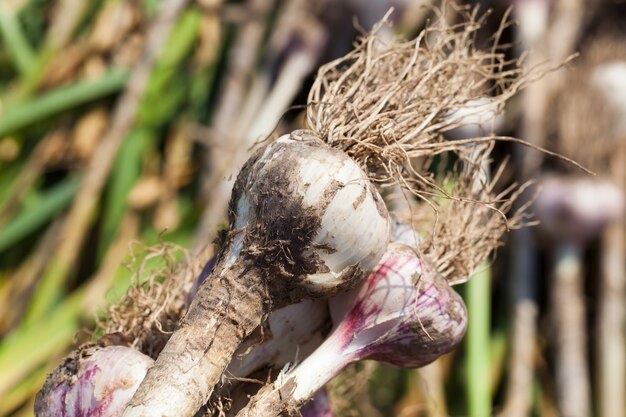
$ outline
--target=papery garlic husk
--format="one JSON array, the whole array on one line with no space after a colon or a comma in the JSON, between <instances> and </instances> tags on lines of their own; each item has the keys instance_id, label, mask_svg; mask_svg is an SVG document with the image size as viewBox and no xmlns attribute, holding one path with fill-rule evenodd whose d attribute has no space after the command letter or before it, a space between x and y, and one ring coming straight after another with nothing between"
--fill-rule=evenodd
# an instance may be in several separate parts
<instances>
[{"instance_id":1,"label":"papery garlic husk","mask_svg":"<svg viewBox=\"0 0 626 417\"><path fill-rule=\"evenodd\" d=\"M58 368L49 375L42 389L37 395L35 402L35 416L40 417L86 417L113 417L120 416L132 396L154 362L151 358L129 347L119 346L102 347L88 344L71 353Z\"/></svg>"}]
</instances>

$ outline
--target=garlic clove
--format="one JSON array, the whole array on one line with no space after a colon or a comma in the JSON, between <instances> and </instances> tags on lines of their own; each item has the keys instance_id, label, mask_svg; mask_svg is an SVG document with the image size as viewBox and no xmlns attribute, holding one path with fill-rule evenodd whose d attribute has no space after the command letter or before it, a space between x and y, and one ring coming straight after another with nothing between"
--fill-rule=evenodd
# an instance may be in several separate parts
<instances>
[{"instance_id":1,"label":"garlic clove","mask_svg":"<svg viewBox=\"0 0 626 417\"><path fill-rule=\"evenodd\" d=\"M410 248L418 248L420 241L420 235L410 225L394 216L391 216L391 221L390 242L402 244ZM329 300L329 309L333 323L338 324L345 316L353 304L355 299L361 290L360 286L347 291L343 292L333 297ZM388 253L383 257L388 259ZM380 260L379 265L384 261Z\"/></svg>"}]
</instances>

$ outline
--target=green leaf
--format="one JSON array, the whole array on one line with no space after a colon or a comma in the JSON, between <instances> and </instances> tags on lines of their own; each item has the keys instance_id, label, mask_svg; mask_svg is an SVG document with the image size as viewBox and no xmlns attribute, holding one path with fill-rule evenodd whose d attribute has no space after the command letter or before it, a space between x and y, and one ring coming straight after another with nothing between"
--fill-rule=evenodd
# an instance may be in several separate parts
<instances>
[{"instance_id":1,"label":"green leaf","mask_svg":"<svg viewBox=\"0 0 626 417\"><path fill-rule=\"evenodd\" d=\"M109 95L119 91L126 83L128 76L126 72L113 71L96 80L81 81L69 86L59 88L29 101L17 104L9 108L0 118L0 137L15 132L28 126L69 109Z\"/></svg>"},{"instance_id":2,"label":"green leaf","mask_svg":"<svg viewBox=\"0 0 626 417\"><path fill-rule=\"evenodd\" d=\"M47 222L62 210L69 205L78 188L79 182L79 178L73 177L65 180L51 189L46 191L39 196L36 204L31 204L27 207L16 217L2 228L0 228L0 252L8 248L20 240L36 230Z\"/></svg>"}]
</instances>

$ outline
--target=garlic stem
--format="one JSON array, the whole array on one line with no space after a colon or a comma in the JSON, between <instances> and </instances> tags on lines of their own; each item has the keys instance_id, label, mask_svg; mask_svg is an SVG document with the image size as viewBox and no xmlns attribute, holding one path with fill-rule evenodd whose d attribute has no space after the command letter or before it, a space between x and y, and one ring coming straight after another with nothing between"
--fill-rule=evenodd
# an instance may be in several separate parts
<instances>
[{"instance_id":1,"label":"garlic stem","mask_svg":"<svg viewBox=\"0 0 626 417\"><path fill-rule=\"evenodd\" d=\"M293 371L289 372L276 384L276 388L281 389L283 383L290 381L296 381L296 385L292 394L293 400L299 403L306 401L349 364L359 359L356 351L346 352L346 341L344 336L347 330L344 326L331 334L322 345L321 345L299 365L297 365Z\"/></svg>"},{"instance_id":2,"label":"garlic stem","mask_svg":"<svg viewBox=\"0 0 626 417\"><path fill-rule=\"evenodd\" d=\"M250 347L244 345L240 348L242 354L240 358L237 353L228 368L228 372L236 377L246 377L265 366L276 368L281 368L289 362L296 362L299 358L306 357L324 342L324 336L322 330L327 327L328 317L327 303L323 301L305 300L300 303L284 307L270 314L268 319L270 335L263 341ZM250 351L244 355L246 350Z\"/></svg>"}]
</instances>

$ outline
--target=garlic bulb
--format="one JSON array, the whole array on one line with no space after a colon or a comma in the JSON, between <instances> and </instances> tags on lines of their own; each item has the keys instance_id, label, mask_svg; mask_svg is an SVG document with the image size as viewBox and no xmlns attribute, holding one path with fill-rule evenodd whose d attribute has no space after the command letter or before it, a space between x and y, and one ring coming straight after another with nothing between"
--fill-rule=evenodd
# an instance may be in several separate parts
<instances>
[{"instance_id":1,"label":"garlic bulb","mask_svg":"<svg viewBox=\"0 0 626 417\"><path fill-rule=\"evenodd\" d=\"M333 149L306 131L296 131L256 151L244 166L235 182L229 208L229 226L215 267L194 298L180 327L172 336L137 391L124 414L128 416L162 415L167 416L191 416L206 402L233 354L245 338L260 325L272 310L310 298L327 297L354 286L373 268L384 253L389 239L389 217L382 199L365 174L354 161L341 151Z\"/></svg>"},{"instance_id":2,"label":"garlic bulb","mask_svg":"<svg viewBox=\"0 0 626 417\"><path fill-rule=\"evenodd\" d=\"M625 209L625 200L623 192L615 185L609 181L595 178L581 178L547 177L541 181L541 192L534 204L535 211L544 228L557 240L577 245L585 244L599 235L606 225L622 217Z\"/></svg>"},{"instance_id":3,"label":"garlic bulb","mask_svg":"<svg viewBox=\"0 0 626 417\"><path fill-rule=\"evenodd\" d=\"M281 288L276 292L286 299L280 303L274 298L274 303L278 305L300 300L303 292L327 296L353 286L363 273L372 270L384 252L389 236L389 217L381 197L355 162L343 153L329 147L317 138L304 131L296 131L279 139L253 155L243 168L235 184L231 204L231 239L224 254L223 268L228 268L241 258L249 258L263 254L272 273L271 277Z\"/></svg>"},{"instance_id":4,"label":"garlic bulb","mask_svg":"<svg viewBox=\"0 0 626 417\"><path fill-rule=\"evenodd\" d=\"M42 389L37 395L35 403L35 416L40 417L81 417L85 416L102 417L115 417L121 415L128 402L145 376L148 369L154 362L151 358L131 348L122 346L114 346L102 347L90 345L80 348L72 353L47 379Z\"/></svg>"},{"instance_id":5,"label":"garlic bulb","mask_svg":"<svg viewBox=\"0 0 626 417\"><path fill-rule=\"evenodd\" d=\"M279 376L273 385L262 389L238 415L249 417L258 415L278 416L283 409L289 410L300 406L347 365L358 360L373 359L397 366L410 368L423 366L455 348L461 341L467 326L467 312L461 297L450 288L444 278L429 268L409 247L392 243L378 266L360 286L349 311L324 343L303 362L294 369Z\"/></svg>"}]
</instances>

